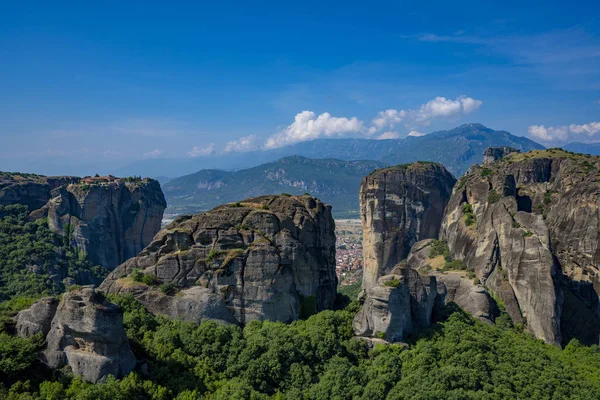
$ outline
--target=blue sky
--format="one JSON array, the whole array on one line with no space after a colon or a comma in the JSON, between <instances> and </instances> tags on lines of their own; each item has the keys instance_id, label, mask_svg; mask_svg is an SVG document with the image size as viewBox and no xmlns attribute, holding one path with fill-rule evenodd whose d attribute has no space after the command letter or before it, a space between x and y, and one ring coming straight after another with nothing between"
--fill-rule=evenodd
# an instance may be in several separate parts
<instances>
[{"instance_id":1,"label":"blue sky","mask_svg":"<svg viewBox=\"0 0 600 400\"><path fill-rule=\"evenodd\" d=\"M478 122L551 145L574 141L600 141L600 5L596 2L494 2L323 2L157 2L13 2L0 7L0 169L42 171L47 165L94 165L104 168L146 158L189 158L221 153L281 146L318 137L399 137L453 127L464 122Z\"/></svg>"}]
</instances>

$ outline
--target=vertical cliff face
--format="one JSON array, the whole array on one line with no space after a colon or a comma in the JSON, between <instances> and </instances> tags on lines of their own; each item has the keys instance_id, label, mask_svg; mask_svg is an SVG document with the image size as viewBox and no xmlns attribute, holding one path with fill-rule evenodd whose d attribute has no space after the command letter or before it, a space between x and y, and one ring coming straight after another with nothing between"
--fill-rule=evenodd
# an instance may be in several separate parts
<instances>
[{"instance_id":1,"label":"vertical cliff face","mask_svg":"<svg viewBox=\"0 0 600 400\"><path fill-rule=\"evenodd\" d=\"M441 235L447 242L453 256L462 260L474 269L479 279L502 299L514 322L523 323L538 337L548 342L557 343L561 341L561 332L565 334L564 341L576 336L586 342L595 342L599 333L598 312L599 277L598 270L600 259L598 248L600 225L598 217L600 202L600 163L598 158L551 149L526 153L512 153L492 163L475 168L458 182L448 206Z\"/></svg>"},{"instance_id":2,"label":"vertical cliff face","mask_svg":"<svg viewBox=\"0 0 600 400\"><path fill-rule=\"evenodd\" d=\"M336 294L337 280L335 273L335 229L330 207L310 195L298 196L263 196L221 206L203 214L181 217L157 234L153 241L136 257L121 265L107 277L99 289L112 293L130 292L153 312L197 322L207 319L214 319L241 324L254 320L272 320L289 322L333 306ZM159 285L170 287L170 291L158 290Z\"/></svg>"},{"instance_id":3,"label":"vertical cliff face","mask_svg":"<svg viewBox=\"0 0 600 400\"><path fill-rule=\"evenodd\" d=\"M0 172L0 205L3 206L14 204L19 204L26 205L30 211L36 210L42 207L49 201L52 196L52 191L57 188L68 184L78 182L80 178L67 176L61 177L49 177L38 175Z\"/></svg>"},{"instance_id":4,"label":"vertical cliff face","mask_svg":"<svg viewBox=\"0 0 600 400\"><path fill-rule=\"evenodd\" d=\"M415 243L423 239L437 237L445 208L456 180L443 166L433 163L416 162L416 163L377 170L363 179L360 190L360 207L363 226L363 250L364 256L363 279L363 289L367 291L376 284L379 277L385 274L408 255L411 248Z\"/></svg>"},{"instance_id":5,"label":"vertical cliff face","mask_svg":"<svg viewBox=\"0 0 600 400\"><path fill-rule=\"evenodd\" d=\"M159 182L149 179L128 181L124 180L99 184L70 184L55 191L56 196L51 199L42 211L47 214L50 228L57 233L69 236L73 245L86 253L89 261L112 270L126 260L136 255L149 244L156 233L160 230L162 217L166 204Z\"/></svg>"}]
</instances>

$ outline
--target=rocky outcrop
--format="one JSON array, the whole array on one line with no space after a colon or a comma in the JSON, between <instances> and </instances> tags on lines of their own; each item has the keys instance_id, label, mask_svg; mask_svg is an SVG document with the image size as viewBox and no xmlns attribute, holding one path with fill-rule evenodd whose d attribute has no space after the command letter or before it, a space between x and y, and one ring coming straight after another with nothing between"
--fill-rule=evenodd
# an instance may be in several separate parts
<instances>
[{"instance_id":1,"label":"rocky outcrop","mask_svg":"<svg viewBox=\"0 0 600 400\"><path fill-rule=\"evenodd\" d=\"M48 177L40 175L0 172L0 206L4 206L14 204L21 204L27 206L30 211L36 210L42 207L49 201L52 196L52 191L59 187L72 183L78 182L80 178L66 176L62 177Z\"/></svg>"},{"instance_id":2,"label":"rocky outcrop","mask_svg":"<svg viewBox=\"0 0 600 400\"><path fill-rule=\"evenodd\" d=\"M523 153L512 153L493 163L473 169L471 173L459 180L449 203L441 235L447 241L453 257L459 258L475 270L478 278L501 298L514 322L523 323L538 337L548 342L557 343L561 341L561 320L575 312L568 310L574 302L563 302L563 291L567 290L585 304L589 311L587 318L597 320L590 325L596 325L599 313L598 298L600 283L598 268L600 261L599 235L600 229L599 209L600 203L599 158L575 154L556 149ZM588 337L599 337L597 332Z\"/></svg>"},{"instance_id":3,"label":"rocky outcrop","mask_svg":"<svg viewBox=\"0 0 600 400\"><path fill-rule=\"evenodd\" d=\"M375 171L363 179L360 190L360 207L363 226L363 248L364 256L363 279L363 289L367 291L376 284L380 276L384 275L402 260L406 258L412 246L422 239L437 237L444 211L450 197L455 181L454 177L442 166L436 163L416 162L416 163L381 169Z\"/></svg>"},{"instance_id":4,"label":"rocky outcrop","mask_svg":"<svg viewBox=\"0 0 600 400\"><path fill-rule=\"evenodd\" d=\"M468 313L486 323L493 323L500 312L500 311L495 301L482 284L474 282L474 279L468 277L467 271L448 271L440 270L439 267L443 267L445 262L443 255L435 255L431 257L431 249L434 239L428 239L419 242L414 245L407 259L406 264L422 273L431 275L437 279L438 293L444 296L444 300L443 304L446 305L452 302L456 304Z\"/></svg>"},{"instance_id":5,"label":"rocky outcrop","mask_svg":"<svg viewBox=\"0 0 600 400\"><path fill-rule=\"evenodd\" d=\"M56 312L59 302L58 298L48 297L37 301L29 308L18 313L16 324L16 330L18 335L24 337L30 337L37 334L41 334L45 337L50 330L52 321Z\"/></svg>"},{"instance_id":6,"label":"rocky outcrop","mask_svg":"<svg viewBox=\"0 0 600 400\"><path fill-rule=\"evenodd\" d=\"M361 337L385 339L390 342L401 341L418 330L429 327L431 323L432 313L436 300L443 303L443 295L439 295L435 277L420 275L416 270L403 266L397 266L391 274L380 277L376 285L371 287L366 293L363 306L353 321L353 328L356 335Z\"/></svg>"},{"instance_id":7,"label":"rocky outcrop","mask_svg":"<svg viewBox=\"0 0 600 400\"><path fill-rule=\"evenodd\" d=\"M484 157L483 164L485 165L490 164L496 161L501 159L511 153L516 152L520 152L520 150L516 149L506 146L500 147L490 147L485 149L484 153Z\"/></svg>"},{"instance_id":8,"label":"rocky outcrop","mask_svg":"<svg viewBox=\"0 0 600 400\"><path fill-rule=\"evenodd\" d=\"M160 230L163 213L167 206L159 183L153 179L133 180L124 180L95 184L79 183L61 187L54 192L55 196L41 209L31 214L33 219L47 216L50 229L62 235L68 235L72 245L85 253L90 262L112 270L127 259L135 256L150 243L155 234Z\"/></svg>"},{"instance_id":9,"label":"rocky outcrop","mask_svg":"<svg viewBox=\"0 0 600 400\"><path fill-rule=\"evenodd\" d=\"M136 360L129 345L122 322L123 314L120 308L107 300L101 293L97 292L90 286L74 290L64 294L59 304L57 299L48 298L38 301L27 310L20 312L17 318L17 330L20 335L26 337L40 333L45 336L47 345L41 356L42 362L53 368L61 368L68 365L75 374L90 382L96 382L110 375L120 378L133 370Z\"/></svg>"},{"instance_id":10,"label":"rocky outcrop","mask_svg":"<svg viewBox=\"0 0 600 400\"><path fill-rule=\"evenodd\" d=\"M203 214L181 217L157 234L153 241L136 257L121 265L107 277L99 289L112 293L133 293L150 311L189 321L199 322L205 319L214 319L241 324L254 320L272 320L288 322L331 307L335 299L337 282L335 271L335 235L331 207L308 195L300 196L281 195L277 196L263 196L221 206ZM174 290L180 290L176 295L171 295Z\"/></svg>"}]
</instances>

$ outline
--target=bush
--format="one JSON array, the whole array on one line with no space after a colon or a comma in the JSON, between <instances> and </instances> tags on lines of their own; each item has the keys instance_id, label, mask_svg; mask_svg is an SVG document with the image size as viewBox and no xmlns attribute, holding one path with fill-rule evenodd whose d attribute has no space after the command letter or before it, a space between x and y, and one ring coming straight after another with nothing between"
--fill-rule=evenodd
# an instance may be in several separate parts
<instances>
[{"instance_id":1,"label":"bush","mask_svg":"<svg viewBox=\"0 0 600 400\"><path fill-rule=\"evenodd\" d=\"M394 279L396 278L389 280L384 282L384 285L388 287L398 288L399 287L401 283L399 279Z\"/></svg>"},{"instance_id":2,"label":"bush","mask_svg":"<svg viewBox=\"0 0 600 400\"><path fill-rule=\"evenodd\" d=\"M431 244L429 258L433 258L442 255L445 257L449 256L450 252L450 251L446 242L440 240L434 239Z\"/></svg>"},{"instance_id":3,"label":"bush","mask_svg":"<svg viewBox=\"0 0 600 400\"><path fill-rule=\"evenodd\" d=\"M492 189L488 195L488 202L489 204L493 204L496 203L502 199L502 195L498 193L497 193L495 189Z\"/></svg>"},{"instance_id":4,"label":"bush","mask_svg":"<svg viewBox=\"0 0 600 400\"><path fill-rule=\"evenodd\" d=\"M175 294L179 291L179 287L177 284L170 282L171 283L167 283L160 285L160 291L163 293L171 296Z\"/></svg>"}]
</instances>

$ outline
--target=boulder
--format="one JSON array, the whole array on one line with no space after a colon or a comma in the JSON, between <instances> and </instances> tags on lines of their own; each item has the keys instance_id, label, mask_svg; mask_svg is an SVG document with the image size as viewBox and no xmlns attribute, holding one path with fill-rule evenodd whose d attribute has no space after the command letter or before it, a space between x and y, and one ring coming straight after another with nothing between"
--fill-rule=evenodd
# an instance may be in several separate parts
<instances>
[{"instance_id":1,"label":"boulder","mask_svg":"<svg viewBox=\"0 0 600 400\"><path fill-rule=\"evenodd\" d=\"M59 304L59 299L52 297L48 297L39 300L33 304L30 308L20 311L17 315L16 330L18 335L24 337L30 337L37 334L41 334L45 337L50 330L51 324Z\"/></svg>"},{"instance_id":2,"label":"boulder","mask_svg":"<svg viewBox=\"0 0 600 400\"><path fill-rule=\"evenodd\" d=\"M103 294L95 291L92 286L88 286L65 293L52 320L51 327L46 337L47 347L42 353L42 361L52 368L61 368L67 365L71 368L74 374L79 375L85 380L93 383L105 378L110 375L120 378L132 371L136 364L136 360L130 347L123 325L123 314L120 308L106 299Z\"/></svg>"},{"instance_id":3,"label":"boulder","mask_svg":"<svg viewBox=\"0 0 600 400\"><path fill-rule=\"evenodd\" d=\"M432 313L438 294L436 278L431 276L422 276L415 269L400 266L394 269L393 273L379 278L377 284L368 290L361 309L354 319L353 324L354 333L360 337L366 337L384 339L389 342L401 341L418 330L429 327L431 323Z\"/></svg>"},{"instance_id":4,"label":"boulder","mask_svg":"<svg viewBox=\"0 0 600 400\"><path fill-rule=\"evenodd\" d=\"M335 273L335 229L330 207L310 195L298 196L281 195L277 196L263 196L221 206L203 214L181 217L158 233L152 242L136 257L124 263L109 275L99 288L108 293L131 293L151 311L172 317L197 322L207 319L214 319L243 325L252 320L269 320L289 322L333 306L336 294L337 280ZM132 278L139 274L153 275L156 285L143 284ZM169 285L179 291L176 295L168 295L157 289L159 285Z\"/></svg>"},{"instance_id":5,"label":"boulder","mask_svg":"<svg viewBox=\"0 0 600 400\"><path fill-rule=\"evenodd\" d=\"M394 266L407 257L412 246L420 240L437 237L444 211L449 199L456 179L440 164L425 162L414 163L376 170L363 179L360 190L360 209L363 226L363 252L364 256L363 279L363 289L367 291L376 284L379 277L388 273Z\"/></svg>"}]
</instances>

